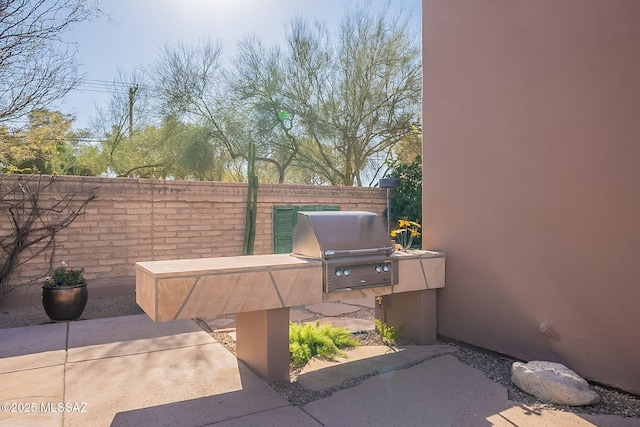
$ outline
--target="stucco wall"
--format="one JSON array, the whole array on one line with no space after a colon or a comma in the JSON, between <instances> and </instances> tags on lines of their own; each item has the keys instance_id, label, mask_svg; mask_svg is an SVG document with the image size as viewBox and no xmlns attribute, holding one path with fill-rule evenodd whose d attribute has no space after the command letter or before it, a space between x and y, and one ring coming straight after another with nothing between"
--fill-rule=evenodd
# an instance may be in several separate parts
<instances>
[{"instance_id":1,"label":"stucco wall","mask_svg":"<svg viewBox=\"0 0 640 427\"><path fill-rule=\"evenodd\" d=\"M447 252L446 287L438 293L438 326L439 334L527 360L540 359L561 362L590 379L640 394L640 309L640 263L637 259L640 236L640 5L637 0L463 0L451 1L427 0L423 1L424 117L424 246ZM539 328L544 322L551 328L544 335Z\"/></svg>"},{"instance_id":2,"label":"stucco wall","mask_svg":"<svg viewBox=\"0 0 640 427\"><path fill-rule=\"evenodd\" d=\"M54 256L54 268L63 260L72 266L83 266L93 294L104 293L106 288L124 284L132 288L135 283L135 263L141 261L197 258L242 255L244 233L247 185L242 183L171 181L140 179L116 179L58 176L51 193L41 195L46 199L71 190L80 191L97 187L97 199L90 203L85 214L59 233ZM274 205L340 205L342 210L365 210L381 215L386 207L386 190L375 188L287 185L259 185L254 254L272 254L272 211ZM15 284L47 273L49 265L47 252L19 268L12 277ZM31 297L37 286L24 286L0 300L0 306L30 303L20 296ZM18 176L6 175L0 177L3 188L11 186ZM7 231L10 227L3 217L0 231Z\"/></svg>"}]
</instances>

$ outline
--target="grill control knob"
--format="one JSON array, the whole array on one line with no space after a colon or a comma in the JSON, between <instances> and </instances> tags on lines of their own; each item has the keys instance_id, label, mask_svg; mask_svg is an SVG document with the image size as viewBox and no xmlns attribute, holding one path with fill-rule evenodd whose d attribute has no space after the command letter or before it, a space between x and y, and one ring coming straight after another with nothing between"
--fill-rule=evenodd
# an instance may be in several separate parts
<instances>
[{"instance_id":1,"label":"grill control knob","mask_svg":"<svg viewBox=\"0 0 640 427\"><path fill-rule=\"evenodd\" d=\"M391 269L390 268L389 264L385 264L382 266L382 270L385 272L387 272Z\"/></svg>"},{"instance_id":2,"label":"grill control knob","mask_svg":"<svg viewBox=\"0 0 640 427\"><path fill-rule=\"evenodd\" d=\"M341 277L343 273L342 270L338 269L336 269L335 274L337 277Z\"/></svg>"},{"instance_id":3,"label":"grill control knob","mask_svg":"<svg viewBox=\"0 0 640 427\"><path fill-rule=\"evenodd\" d=\"M381 271L383 270L381 265L376 265L375 267L375 271L379 273L383 272Z\"/></svg>"},{"instance_id":4,"label":"grill control knob","mask_svg":"<svg viewBox=\"0 0 640 427\"><path fill-rule=\"evenodd\" d=\"M344 277L345 276L349 276L350 274L350 269L347 268L343 270Z\"/></svg>"}]
</instances>

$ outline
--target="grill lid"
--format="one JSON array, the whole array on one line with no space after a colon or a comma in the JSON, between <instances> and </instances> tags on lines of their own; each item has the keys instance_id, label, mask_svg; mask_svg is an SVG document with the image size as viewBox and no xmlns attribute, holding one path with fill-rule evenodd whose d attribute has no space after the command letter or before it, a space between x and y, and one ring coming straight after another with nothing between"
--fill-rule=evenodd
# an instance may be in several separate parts
<instances>
[{"instance_id":1,"label":"grill lid","mask_svg":"<svg viewBox=\"0 0 640 427\"><path fill-rule=\"evenodd\" d=\"M388 236L385 228L381 221L375 213L359 211L322 211L320 212L298 212L297 223L293 230L292 242L293 254L308 257L326 259L341 257L349 257L371 255L389 255L393 250L392 240Z\"/></svg>"}]
</instances>

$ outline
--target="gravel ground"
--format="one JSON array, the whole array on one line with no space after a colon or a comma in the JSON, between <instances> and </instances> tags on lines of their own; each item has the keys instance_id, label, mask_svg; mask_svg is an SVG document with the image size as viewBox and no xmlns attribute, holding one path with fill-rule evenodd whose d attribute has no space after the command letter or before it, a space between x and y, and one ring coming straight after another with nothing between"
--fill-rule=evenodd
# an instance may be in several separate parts
<instances>
[{"instance_id":1,"label":"gravel ground","mask_svg":"<svg viewBox=\"0 0 640 427\"><path fill-rule=\"evenodd\" d=\"M488 378L504 386L507 390L509 399L518 402L540 409L552 409L570 412L594 415L616 415L626 417L640 417L640 396L633 395L622 391L590 382L591 388L603 398L599 404L576 407L546 403L521 390L511 382L511 366L515 360L503 355L490 352L460 343L448 340L441 340L440 344L447 344L457 348L455 355L460 361L483 372Z\"/></svg>"},{"instance_id":2,"label":"gravel ground","mask_svg":"<svg viewBox=\"0 0 640 427\"><path fill-rule=\"evenodd\" d=\"M440 338L436 344L455 346L456 351L453 355L463 363L480 371L491 380L504 386L507 390L509 399L513 401L525 404L535 409L552 409L569 412L596 415L616 415L626 417L640 417L640 396L633 395L622 391L590 382L590 387L602 397L601 403L594 405L575 407L546 403L521 390L511 382L511 366L516 360L509 357L453 341ZM301 369L292 367L290 371L290 381L283 383L274 383L270 384L274 389L291 403L300 406L315 400L327 397L340 390L358 385L373 375L354 378L336 387L320 391L307 390L295 381ZM385 345L378 333L369 333L365 332L353 334L354 338L360 341L362 345ZM235 343L228 333L222 332L214 332L209 330L210 334L235 355ZM374 310L370 308L363 308L358 311L344 315L344 317L367 319L374 319ZM307 310L303 307L294 308L314 316L309 321L313 321L323 316ZM414 343L399 340L398 345L411 345ZM201 322L201 326L207 331L207 326Z\"/></svg>"},{"instance_id":3,"label":"gravel ground","mask_svg":"<svg viewBox=\"0 0 640 427\"><path fill-rule=\"evenodd\" d=\"M602 398L601 402L595 405L579 407L572 407L545 403L517 388L511 381L511 365L515 360L508 357L449 340L441 339L436 343L454 346L457 350L454 354L460 361L482 372L490 379L504 386L507 390L510 400L541 409L552 409L585 414L616 415L626 417L640 417L640 397L615 389L593 383L589 384ZM301 369L291 368L291 382L270 384L273 388L295 405L303 405L309 402L329 396L337 391L358 385L371 376L356 377L337 387L318 392L307 389L298 384L296 379ZM133 295L110 298L90 298L80 320L140 314L144 313L136 304ZM0 310L0 329L46 324L51 322L41 308L34 304L30 307L10 311ZM195 319L198 324L231 352L235 354L235 343L228 333L211 331L206 324L198 319ZM353 335L363 345L384 345L378 333L358 333ZM363 308L358 311L343 316L366 319L373 319L373 308ZM310 320L318 319L323 316L306 310L303 306L295 309L314 315ZM400 341L398 345L412 345L408 342Z\"/></svg>"},{"instance_id":4,"label":"gravel ground","mask_svg":"<svg viewBox=\"0 0 640 427\"><path fill-rule=\"evenodd\" d=\"M84 320L140 314L144 313L142 309L135 303L135 296L133 294L124 296L105 298L89 298L80 320ZM39 325L53 322L47 316L38 300L40 296L39 294L32 297L32 305L18 310L12 310L0 309L0 329Z\"/></svg>"}]
</instances>

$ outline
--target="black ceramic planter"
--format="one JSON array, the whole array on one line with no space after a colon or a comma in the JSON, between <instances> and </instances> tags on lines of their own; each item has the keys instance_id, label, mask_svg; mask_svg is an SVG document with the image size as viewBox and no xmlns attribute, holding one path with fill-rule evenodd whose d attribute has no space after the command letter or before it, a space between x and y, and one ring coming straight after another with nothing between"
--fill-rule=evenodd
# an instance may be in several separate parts
<instances>
[{"instance_id":1,"label":"black ceramic planter","mask_svg":"<svg viewBox=\"0 0 640 427\"><path fill-rule=\"evenodd\" d=\"M83 283L75 286L53 287L43 287L42 298L42 302L46 313L51 320L58 321L66 321L79 319L86 305L88 298L87 284Z\"/></svg>"}]
</instances>

